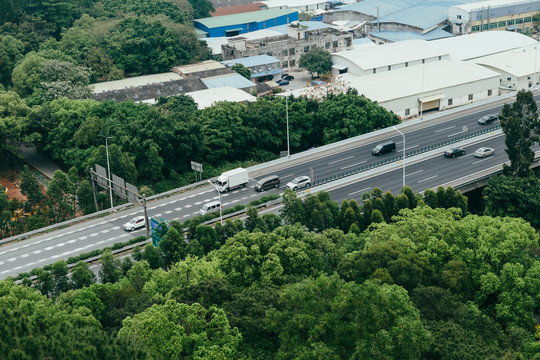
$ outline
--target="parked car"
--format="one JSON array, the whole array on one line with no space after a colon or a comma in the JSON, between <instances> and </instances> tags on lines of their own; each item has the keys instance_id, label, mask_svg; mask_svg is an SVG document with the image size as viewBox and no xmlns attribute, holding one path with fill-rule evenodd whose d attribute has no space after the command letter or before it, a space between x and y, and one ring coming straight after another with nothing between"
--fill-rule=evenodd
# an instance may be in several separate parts
<instances>
[{"instance_id":1,"label":"parked car","mask_svg":"<svg viewBox=\"0 0 540 360\"><path fill-rule=\"evenodd\" d=\"M139 216L130 220L130 221L123 225L124 229L127 231L132 231L134 230L145 226L145 217L143 216Z\"/></svg>"},{"instance_id":2,"label":"parked car","mask_svg":"<svg viewBox=\"0 0 540 360\"><path fill-rule=\"evenodd\" d=\"M447 150L446 150L444 154L447 157L451 158L463 155L465 154L465 150L461 148L451 148Z\"/></svg>"},{"instance_id":3,"label":"parked car","mask_svg":"<svg viewBox=\"0 0 540 360\"><path fill-rule=\"evenodd\" d=\"M289 84L289 81L284 79L281 79L275 82L280 86L287 85Z\"/></svg>"},{"instance_id":4,"label":"parked car","mask_svg":"<svg viewBox=\"0 0 540 360\"><path fill-rule=\"evenodd\" d=\"M372 149L372 155L380 156L386 153L392 152L396 150L396 146L395 142L392 141L388 141L377 145L376 147Z\"/></svg>"},{"instance_id":5,"label":"parked car","mask_svg":"<svg viewBox=\"0 0 540 360\"><path fill-rule=\"evenodd\" d=\"M290 81L294 80L294 76L290 75L287 73L282 73L281 75L281 79L288 80L286 81Z\"/></svg>"},{"instance_id":6,"label":"parked car","mask_svg":"<svg viewBox=\"0 0 540 360\"><path fill-rule=\"evenodd\" d=\"M495 151L493 148L485 147L481 147L474 152L474 156L476 157L483 158L487 156L494 155Z\"/></svg>"},{"instance_id":7,"label":"parked car","mask_svg":"<svg viewBox=\"0 0 540 360\"><path fill-rule=\"evenodd\" d=\"M299 176L301 177L297 177L287 184L287 187L292 190L297 191L298 189L311 187L310 186L310 178L307 176Z\"/></svg>"},{"instance_id":8,"label":"parked car","mask_svg":"<svg viewBox=\"0 0 540 360\"><path fill-rule=\"evenodd\" d=\"M497 119L498 121L498 115L487 115L478 119L478 124L483 125L489 124L495 122Z\"/></svg>"}]
</instances>

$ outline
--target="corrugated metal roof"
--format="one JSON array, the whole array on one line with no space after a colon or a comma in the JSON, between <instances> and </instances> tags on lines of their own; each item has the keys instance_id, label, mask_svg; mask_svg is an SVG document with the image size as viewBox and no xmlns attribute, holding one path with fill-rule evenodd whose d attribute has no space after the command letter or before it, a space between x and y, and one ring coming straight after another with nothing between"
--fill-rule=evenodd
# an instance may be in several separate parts
<instances>
[{"instance_id":1,"label":"corrugated metal roof","mask_svg":"<svg viewBox=\"0 0 540 360\"><path fill-rule=\"evenodd\" d=\"M228 66L232 66L238 63L243 65L247 67L261 66L276 63L280 63L280 60L272 56L266 55L260 55L256 56L223 61L221 63Z\"/></svg>"},{"instance_id":2,"label":"corrugated metal roof","mask_svg":"<svg viewBox=\"0 0 540 360\"><path fill-rule=\"evenodd\" d=\"M226 67L219 62L214 60L208 60L194 64L173 67L173 71L182 74L191 74L204 71L219 69Z\"/></svg>"},{"instance_id":3,"label":"corrugated metal roof","mask_svg":"<svg viewBox=\"0 0 540 360\"><path fill-rule=\"evenodd\" d=\"M326 2L326 0L293 0L295 1L287 0L268 0L263 2L269 9L274 8L296 8L308 6L313 6L319 4L324 5Z\"/></svg>"},{"instance_id":4,"label":"corrugated metal roof","mask_svg":"<svg viewBox=\"0 0 540 360\"><path fill-rule=\"evenodd\" d=\"M112 81L93 84L89 85L94 94L110 91L119 90L146 85L166 82L183 79L183 77L178 74L174 72L168 72L157 74L147 75L119 80Z\"/></svg>"},{"instance_id":5,"label":"corrugated metal roof","mask_svg":"<svg viewBox=\"0 0 540 360\"><path fill-rule=\"evenodd\" d=\"M452 34L445 31L441 29L435 29L425 34L422 34L414 32L403 32L395 31L397 32L389 31L373 32L369 34L369 35L389 41L394 42L409 40L433 40L445 38L454 36Z\"/></svg>"},{"instance_id":6,"label":"corrugated metal roof","mask_svg":"<svg viewBox=\"0 0 540 360\"><path fill-rule=\"evenodd\" d=\"M237 25L238 24L243 24L255 22L259 22L290 14L298 12L296 10L280 9L271 9L267 10L257 11L214 17L211 17L193 20L209 28L213 28Z\"/></svg>"},{"instance_id":7,"label":"corrugated metal roof","mask_svg":"<svg viewBox=\"0 0 540 360\"><path fill-rule=\"evenodd\" d=\"M216 88L221 87L228 86L239 89L243 89L251 87L256 86L253 82L236 73L228 75L223 75L201 79L205 85L209 88Z\"/></svg>"},{"instance_id":8,"label":"corrugated metal roof","mask_svg":"<svg viewBox=\"0 0 540 360\"><path fill-rule=\"evenodd\" d=\"M483 9L487 11L488 7L492 9L500 7L511 6L521 4L538 4L538 0L487 0L489 1L472 2L454 6L465 11L470 12L477 10L481 10Z\"/></svg>"},{"instance_id":9,"label":"corrugated metal roof","mask_svg":"<svg viewBox=\"0 0 540 360\"><path fill-rule=\"evenodd\" d=\"M381 17L386 16L402 9L417 5L425 1L426 0L404 0L400 1L388 0L364 0L356 3L340 7L339 9L328 12L352 11L368 15L377 18L377 6L379 6L379 16Z\"/></svg>"},{"instance_id":10,"label":"corrugated metal roof","mask_svg":"<svg viewBox=\"0 0 540 360\"><path fill-rule=\"evenodd\" d=\"M208 89L187 93L185 94L192 97L197 104L199 109L203 109L212 106L214 103L222 101L239 102L247 101L252 102L256 101L256 97L249 94L242 90L234 88L227 86L223 87L219 87Z\"/></svg>"},{"instance_id":11,"label":"corrugated metal roof","mask_svg":"<svg viewBox=\"0 0 540 360\"><path fill-rule=\"evenodd\" d=\"M222 7L215 8L215 11L211 13L212 17L223 16L227 15L243 13L256 11L260 11L265 5L259 1L254 3L237 5Z\"/></svg>"},{"instance_id":12,"label":"corrugated metal roof","mask_svg":"<svg viewBox=\"0 0 540 360\"><path fill-rule=\"evenodd\" d=\"M493 68L502 70L517 77L522 77L533 74L535 71L540 71L540 58L538 55L538 45L534 44L526 47L511 50L487 56L469 60L477 64L489 66Z\"/></svg>"}]
</instances>

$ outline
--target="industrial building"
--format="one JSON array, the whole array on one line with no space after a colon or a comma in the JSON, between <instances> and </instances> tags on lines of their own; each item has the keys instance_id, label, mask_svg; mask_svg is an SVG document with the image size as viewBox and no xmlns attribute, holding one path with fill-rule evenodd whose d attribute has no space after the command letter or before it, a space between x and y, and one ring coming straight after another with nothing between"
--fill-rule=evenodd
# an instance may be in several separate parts
<instances>
[{"instance_id":1,"label":"industrial building","mask_svg":"<svg viewBox=\"0 0 540 360\"><path fill-rule=\"evenodd\" d=\"M269 80L273 76L283 73L281 66L280 60L272 56L266 55L259 55L250 57L231 60L222 61L221 63L227 66L231 67L236 64L240 64L251 70L251 80L257 83L261 81Z\"/></svg>"},{"instance_id":2,"label":"industrial building","mask_svg":"<svg viewBox=\"0 0 540 360\"><path fill-rule=\"evenodd\" d=\"M533 18L540 10L540 1L530 0L490 0L451 6L448 10L448 19L451 25L451 32L456 35L488 31L500 30L521 31L527 28L533 28Z\"/></svg>"},{"instance_id":3,"label":"industrial building","mask_svg":"<svg viewBox=\"0 0 540 360\"><path fill-rule=\"evenodd\" d=\"M203 18L194 20L194 24L195 28L202 32L208 37L229 37L254 31L291 23L298 20L298 14L297 10L277 9L256 11L220 16Z\"/></svg>"},{"instance_id":4,"label":"industrial building","mask_svg":"<svg viewBox=\"0 0 540 360\"><path fill-rule=\"evenodd\" d=\"M192 97L197 105L198 109L204 109L210 107L216 103L221 101L238 102L252 102L256 101L256 97L249 94L241 90L225 86L215 88L202 90L191 92L186 93L185 95Z\"/></svg>"}]
</instances>

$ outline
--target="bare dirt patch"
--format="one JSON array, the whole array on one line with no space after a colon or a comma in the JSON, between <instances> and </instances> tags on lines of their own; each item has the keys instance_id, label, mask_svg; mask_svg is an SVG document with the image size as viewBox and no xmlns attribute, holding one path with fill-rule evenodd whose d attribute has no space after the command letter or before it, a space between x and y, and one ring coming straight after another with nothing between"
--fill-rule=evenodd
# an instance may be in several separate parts
<instances>
[{"instance_id":1,"label":"bare dirt patch","mask_svg":"<svg viewBox=\"0 0 540 360\"><path fill-rule=\"evenodd\" d=\"M7 170L0 173L0 184L8 189L8 199L12 199L16 198L16 199L24 201L28 199L21 193L20 187L20 177L22 173L18 171L14 170Z\"/></svg>"}]
</instances>

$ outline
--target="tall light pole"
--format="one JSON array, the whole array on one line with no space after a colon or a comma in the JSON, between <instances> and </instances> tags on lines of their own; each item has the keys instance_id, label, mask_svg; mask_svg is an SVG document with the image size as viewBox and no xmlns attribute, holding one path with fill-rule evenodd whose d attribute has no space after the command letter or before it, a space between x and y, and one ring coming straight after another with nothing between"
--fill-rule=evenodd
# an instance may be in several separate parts
<instances>
[{"instance_id":1,"label":"tall light pole","mask_svg":"<svg viewBox=\"0 0 540 360\"><path fill-rule=\"evenodd\" d=\"M286 116L287 134L287 156L290 157L290 151L289 134L289 130L288 113L288 97L286 97Z\"/></svg>"},{"instance_id":2,"label":"tall light pole","mask_svg":"<svg viewBox=\"0 0 540 360\"><path fill-rule=\"evenodd\" d=\"M206 181L215 188L218 194L218 197L220 205L220 221L223 226L222 211L222 205L221 201L220 192L216 185L214 184L209 180Z\"/></svg>"},{"instance_id":3,"label":"tall light pole","mask_svg":"<svg viewBox=\"0 0 540 360\"><path fill-rule=\"evenodd\" d=\"M111 208L115 207L114 206L113 203L112 190L112 186L111 175L109 159L108 144L108 139L110 138L114 138L112 136L106 137L106 151L107 159L108 177L110 197Z\"/></svg>"},{"instance_id":4,"label":"tall light pole","mask_svg":"<svg viewBox=\"0 0 540 360\"><path fill-rule=\"evenodd\" d=\"M536 87L536 73L537 63L537 59L538 49L537 51L538 45L537 45L534 47L535 51L534 69L533 80L533 88Z\"/></svg>"},{"instance_id":5,"label":"tall light pole","mask_svg":"<svg viewBox=\"0 0 540 360\"><path fill-rule=\"evenodd\" d=\"M421 92L420 109L420 118L422 118L423 108L424 87L424 77L425 63L423 63L422 66L422 81ZM423 61L425 61L424 59Z\"/></svg>"},{"instance_id":6,"label":"tall light pole","mask_svg":"<svg viewBox=\"0 0 540 360\"><path fill-rule=\"evenodd\" d=\"M406 151L405 147L406 143L405 135L398 129L394 126L393 125L393 129L400 133L403 139L403 156L402 160L403 168L403 187L404 189L406 185L405 176L405 163Z\"/></svg>"}]
</instances>

